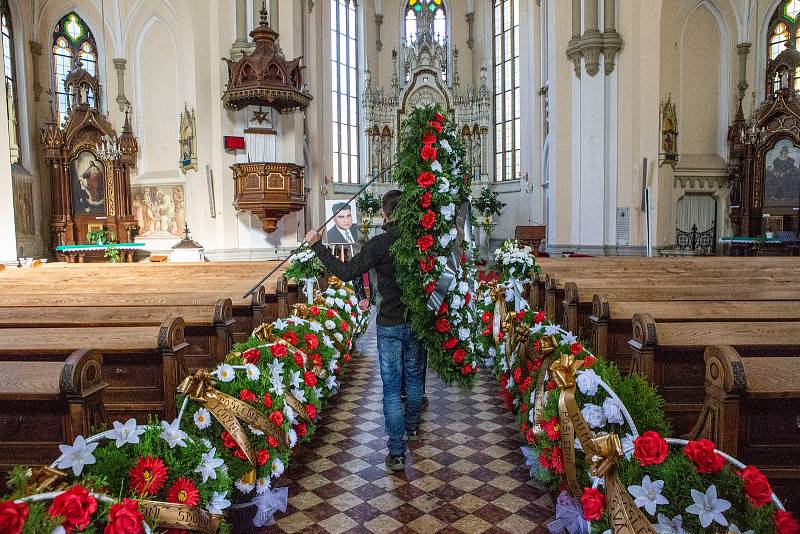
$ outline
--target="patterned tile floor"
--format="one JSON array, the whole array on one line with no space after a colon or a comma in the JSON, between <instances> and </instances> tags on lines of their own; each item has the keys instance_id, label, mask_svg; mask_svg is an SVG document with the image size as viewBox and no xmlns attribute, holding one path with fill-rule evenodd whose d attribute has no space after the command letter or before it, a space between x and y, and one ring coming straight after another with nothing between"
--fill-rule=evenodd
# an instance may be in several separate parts
<instances>
[{"instance_id":1,"label":"patterned tile floor","mask_svg":"<svg viewBox=\"0 0 800 534\"><path fill-rule=\"evenodd\" d=\"M521 443L512 417L501 405L493 377L483 369L475 391L467 396L445 386L437 377L429 373L427 380L428 409L423 415L420 441L410 444L405 473L389 474L384 464L386 450L382 411L382 385L378 369L374 322L359 342L359 352L351 361L341 391L323 411L324 421L312 443L298 450L291 467L284 476L289 483L289 504L286 514L276 516L277 523L269 532L337 534L407 532L412 533L547 533L544 525L553 515L550 497L531 483L520 448Z\"/></svg>"}]
</instances>

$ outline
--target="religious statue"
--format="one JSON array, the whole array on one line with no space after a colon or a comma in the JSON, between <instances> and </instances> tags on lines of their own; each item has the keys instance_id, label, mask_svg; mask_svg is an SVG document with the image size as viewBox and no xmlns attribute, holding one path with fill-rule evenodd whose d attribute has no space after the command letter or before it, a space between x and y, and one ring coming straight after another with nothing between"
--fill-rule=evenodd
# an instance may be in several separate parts
<instances>
[{"instance_id":1,"label":"religious statue","mask_svg":"<svg viewBox=\"0 0 800 534\"><path fill-rule=\"evenodd\" d=\"M179 162L179 168L185 174L190 170L198 170L197 158L196 137L196 129L195 112L193 108L190 112L185 104L185 108L180 117L179 138L180 155Z\"/></svg>"},{"instance_id":2,"label":"religious statue","mask_svg":"<svg viewBox=\"0 0 800 534\"><path fill-rule=\"evenodd\" d=\"M678 160L678 156L677 137L678 133L677 126L677 115L675 103L671 102L671 93L666 102L661 102L661 115L660 119L661 125L661 148L659 156L659 166L668 163L674 167Z\"/></svg>"}]
</instances>

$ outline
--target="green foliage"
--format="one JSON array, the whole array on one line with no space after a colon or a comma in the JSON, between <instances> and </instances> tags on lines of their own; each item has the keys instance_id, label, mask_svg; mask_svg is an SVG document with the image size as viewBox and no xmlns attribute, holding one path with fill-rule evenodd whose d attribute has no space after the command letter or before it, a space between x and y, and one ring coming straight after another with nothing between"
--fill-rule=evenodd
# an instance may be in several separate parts
<instances>
[{"instance_id":1,"label":"green foliage","mask_svg":"<svg viewBox=\"0 0 800 534\"><path fill-rule=\"evenodd\" d=\"M121 262L119 250L115 247L109 245L104 252L104 257L107 258L109 263L117 263Z\"/></svg>"},{"instance_id":2,"label":"green foliage","mask_svg":"<svg viewBox=\"0 0 800 534\"><path fill-rule=\"evenodd\" d=\"M392 248L398 285L402 291L401 298L407 309L407 317L416 335L426 348L430 367L449 385L456 383L463 390L471 390L475 379L473 364L475 358L472 343L458 339L458 327L474 328L475 315L463 313L457 328L451 321L449 332L440 332L431 327L437 320L437 314L427 309L429 294L443 269L437 258L447 258L458 243L454 240L444 244L439 240L454 228L454 217L446 218L443 208L458 210L463 203L468 201L471 184L471 173L466 162L464 148L455 132L455 124L449 120L440 120L442 131L434 125L437 114L443 114L439 105L416 109L403 125L394 179L404 192L395 211L398 238ZM473 282L476 278L472 261L472 251L465 245L461 269L457 275L457 281ZM439 319L453 320L455 311L452 305ZM456 363L454 355L456 350L464 350L466 355L462 363ZM433 218L431 228L425 228L421 222L426 214ZM424 159L422 153L435 148L436 155ZM454 337L457 345L446 349L443 344ZM435 177L433 183L427 184L421 177ZM426 249L419 239L429 240L432 244ZM422 268L423 262L431 265L426 273ZM423 197L429 199L429 207L424 207ZM425 148L425 138L434 142ZM453 291L445 298L453 299Z\"/></svg>"},{"instance_id":3,"label":"green foliage","mask_svg":"<svg viewBox=\"0 0 800 534\"><path fill-rule=\"evenodd\" d=\"M506 204L499 199L499 194L488 187L483 187L478 198L473 201L473 205L483 216L499 216Z\"/></svg>"},{"instance_id":4,"label":"green foliage","mask_svg":"<svg viewBox=\"0 0 800 534\"><path fill-rule=\"evenodd\" d=\"M319 278L324 274L325 270L322 263L309 246L303 245L294 256L292 261L285 273L286 279L293 279L297 281L312 278Z\"/></svg>"},{"instance_id":5,"label":"green foliage","mask_svg":"<svg viewBox=\"0 0 800 534\"><path fill-rule=\"evenodd\" d=\"M371 218L381 210L382 206L381 199L376 195L369 191L364 191L361 196L357 199L356 204L358 210L367 217Z\"/></svg>"},{"instance_id":6,"label":"green foliage","mask_svg":"<svg viewBox=\"0 0 800 534\"><path fill-rule=\"evenodd\" d=\"M95 244L99 242L101 243L105 243L109 242L108 238L108 234L107 230L103 227L98 230L91 231L87 233L87 239L90 244Z\"/></svg>"}]
</instances>

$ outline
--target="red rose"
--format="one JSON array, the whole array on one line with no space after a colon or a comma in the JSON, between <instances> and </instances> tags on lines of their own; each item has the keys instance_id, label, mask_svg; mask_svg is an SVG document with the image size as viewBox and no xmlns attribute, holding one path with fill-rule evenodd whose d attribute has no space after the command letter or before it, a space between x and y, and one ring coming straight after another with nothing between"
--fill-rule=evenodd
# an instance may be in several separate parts
<instances>
[{"instance_id":1,"label":"red rose","mask_svg":"<svg viewBox=\"0 0 800 534\"><path fill-rule=\"evenodd\" d=\"M535 439L535 435L533 429L534 428L528 428L525 433L525 435L526 441L530 444L534 443ZM549 464L549 459L548 462Z\"/></svg>"},{"instance_id":2,"label":"red rose","mask_svg":"<svg viewBox=\"0 0 800 534\"><path fill-rule=\"evenodd\" d=\"M239 396L242 401L249 402L255 402L257 398L251 391L247 389L244 389L240 391Z\"/></svg>"},{"instance_id":3,"label":"red rose","mask_svg":"<svg viewBox=\"0 0 800 534\"><path fill-rule=\"evenodd\" d=\"M634 440L634 450L633 455L639 462L642 467L653 465L660 465L666 458L668 451L668 443L656 432L648 430Z\"/></svg>"},{"instance_id":4,"label":"red rose","mask_svg":"<svg viewBox=\"0 0 800 534\"><path fill-rule=\"evenodd\" d=\"M534 342L534 346L532 347L535 349L533 350L538 352L541 348L541 341L539 340L535 340Z\"/></svg>"},{"instance_id":5,"label":"red rose","mask_svg":"<svg viewBox=\"0 0 800 534\"><path fill-rule=\"evenodd\" d=\"M293 359L296 365L302 369L305 365L302 354L298 353L299 352L294 352L293 355Z\"/></svg>"},{"instance_id":6,"label":"red rose","mask_svg":"<svg viewBox=\"0 0 800 534\"><path fill-rule=\"evenodd\" d=\"M438 310L438 314L441 315L448 313L449 309L449 307L447 303L443 301Z\"/></svg>"},{"instance_id":7,"label":"red rose","mask_svg":"<svg viewBox=\"0 0 800 534\"><path fill-rule=\"evenodd\" d=\"M532 385L532 377L528 376L524 381L523 383L522 390L526 392L529 391Z\"/></svg>"},{"instance_id":8,"label":"red rose","mask_svg":"<svg viewBox=\"0 0 800 534\"><path fill-rule=\"evenodd\" d=\"M776 534L800 534L800 523L793 517L791 513L780 510L776 510L774 517L774 521Z\"/></svg>"},{"instance_id":9,"label":"red rose","mask_svg":"<svg viewBox=\"0 0 800 534\"><path fill-rule=\"evenodd\" d=\"M124 499L109 508L107 525L104 530L104 534L140 534L144 532L142 525L144 518L143 514L139 511L137 501L130 499Z\"/></svg>"},{"instance_id":10,"label":"red rose","mask_svg":"<svg viewBox=\"0 0 800 534\"><path fill-rule=\"evenodd\" d=\"M444 318L440 318L436 320L434 327L436 331L440 333L446 333L450 331L450 324L448 320Z\"/></svg>"},{"instance_id":11,"label":"red rose","mask_svg":"<svg viewBox=\"0 0 800 534\"><path fill-rule=\"evenodd\" d=\"M346 332L348 329L348 323L344 321L342 321L340 325L340 329L344 332Z\"/></svg>"},{"instance_id":12,"label":"red rose","mask_svg":"<svg viewBox=\"0 0 800 534\"><path fill-rule=\"evenodd\" d=\"M422 188L427 188L431 186L435 181L435 176L431 172L427 171L421 171L417 178L418 185Z\"/></svg>"},{"instance_id":13,"label":"red rose","mask_svg":"<svg viewBox=\"0 0 800 534\"><path fill-rule=\"evenodd\" d=\"M543 363L543 358L540 357L533 361L533 371L538 371L541 367Z\"/></svg>"},{"instance_id":14,"label":"red rose","mask_svg":"<svg viewBox=\"0 0 800 534\"><path fill-rule=\"evenodd\" d=\"M294 426L295 431L297 435L301 438L305 436L307 432L307 427L305 423L298 423L298 424Z\"/></svg>"},{"instance_id":15,"label":"red rose","mask_svg":"<svg viewBox=\"0 0 800 534\"><path fill-rule=\"evenodd\" d=\"M315 405L313 404L309 404L305 406L305 410L306 414L312 421L316 419L317 414L317 410Z\"/></svg>"},{"instance_id":16,"label":"red rose","mask_svg":"<svg viewBox=\"0 0 800 534\"><path fill-rule=\"evenodd\" d=\"M306 371L304 374L304 383L309 387L315 387L317 383L317 378L314 373L310 371Z\"/></svg>"},{"instance_id":17,"label":"red rose","mask_svg":"<svg viewBox=\"0 0 800 534\"><path fill-rule=\"evenodd\" d=\"M332 319L333 319L335 315L332 309L328 309L327 308L326 313L327 318Z\"/></svg>"},{"instance_id":18,"label":"red rose","mask_svg":"<svg viewBox=\"0 0 800 534\"><path fill-rule=\"evenodd\" d=\"M278 426L282 425L284 420L283 414L279 411L273 411L269 416L270 421L274 424Z\"/></svg>"},{"instance_id":19,"label":"red rose","mask_svg":"<svg viewBox=\"0 0 800 534\"><path fill-rule=\"evenodd\" d=\"M311 306L309 309L310 314L314 316L318 316L320 312L319 307L315 305L316 306Z\"/></svg>"},{"instance_id":20,"label":"red rose","mask_svg":"<svg viewBox=\"0 0 800 534\"><path fill-rule=\"evenodd\" d=\"M196 506L200 501L200 496L197 487L191 479L184 477L178 477L173 484L167 491L167 502L189 506Z\"/></svg>"},{"instance_id":21,"label":"red rose","mask_svg":"<svg viewBox=\"0 0 800 534\"><path fill-rule=\"evenodd\" d=\"M431 145L437 141L437 136L430 132L428 132L423 135L423 144L426 145Z\"/></svg>"},{"instance_id":22,"label":"red rose","mask_svg":"<svg viewBox=\"0 0 800 534\"><path fill-rule=\"evenodd\" d=\"M583 367L588 368L592 367L597 359L593 356L591 355L587 355L583 360Z\"/></svg>"},{"instance_id":23,"label":"red rose","mask_svg":"<svg viewBox=\"0 0 800 534\"><path fill-rule=\"evenodd\" d=\"M429 210L422 217L420 222L421 226L427 230L429 230L434 226L436 221L436 217L433 211Z\"/></svg>"},{"instance_id":24,"label":"red rose","mask_svg":"<svg viewBox=\"0 0 800 534\"><path fill-rule=\"evenodd\" d=\"M297 345L298 341L298 338L296 334L292 331L287 331L287 332L283 334L282 338L286 341L292 345Z\"/></svg>"},{"instance_id":25,"label":"red rose","mask_svg":"<svg viewBox=\"0 0 800 534\"><path fill-rule=\"evenodd\" d=\"M499 380L501 388L501 391L505 391L507 389L508 379L509 378L506 374L502 373Z\"/></svg>"},{"instance_id":26,"label":"red rose","mask_svg":"<svg viewBox=\"0 0 800 534\"><path fill-rule=\"evenodd\" d=\"M263 403L266 408L268 408L272 407L273 402L271 397L269 393L265 393L263 400Z\"/></svg>"},{"instance_id":27,"label":"red rose","mask_svg":"<svg viewBox=\"0 0 800 534\"><path fill-rule=\"evenodd\" d=\"M426 191L418 201L418 204L421 208L426 209L431 205L432 197L431 193L427 191Z\"/></svg>"},{"instance_id":28,"label":"red rose","mask_svg":"<svg viewBox=\"0 0 800 534\"><path fill-rule=\"evenodd\" d=\"M469 292L467 292L464 299L465 300L465 304L469 305L471 301L471 293Z\"/></svg>"},{"instance_id":29,"label":"red rose","mask_svg":"<svg viewBox=\"0 0 800 534\"><path fill-rule=\"evenodd\" d=\"M437 155L437 151L432 145L426 145L421 149L420 156L424 161L431 161L436 159Z\"/></svg>"},{"instance_id":30,"label":"red rose","mask_svg":"<svg viewBox=\"0 0 800 534\"><path fill-rule=\"evenodd\" d=\"M426 273L433 269L435 265L435 258L431 257L427 257L420 260L419 262L421 270Z\"/></svg>"},{"instance_id":31,"label":"red rose","mask_svg":"<svg viewBox=\"0 0 800 534\"><path fill-rule=\"evenodd\" d=\"M11 534L21 534L24 524L29 512L29 508L27 503L23 503L17 504L10 500L0 502L0 532Z\"/></svg>"},{"instance_id":32,"label":"red rose","mask_svg":"<svg viewBox=\"0 0 800 534\"><path fill-rule=\"evenodd\" d=\"M458 349L454 351L453 357L454 361L456 364L460 365L464 362L466 354L466 351L463 349Z\"/></svg>"},{"instance_id":33,"label":"red rose","mask_svg":"<svg viewBox=\"0 0 800 534\"><path fill-rule=\"evenodd\" d=\"M270 435L267 438L267 443L269 447L273 448L277 448L279 444L277 440L277 439Z\"/></svg>"},{"instance_id":34,"label":"red rose","mask_svg":"<svg viewBox=\"0 0 800 534\"><path fill-rule=\"evenodd\" d=\"M60 495L54 498L48 510L48 514L52 517L62 516L64 519L61 525L68 534L74 530L85 530L88 526L94 513L97 509L97 502L95 498L89 495L88 491L80 485L76 485Z\"/></svg>"},{"instance_id":35,"label":"red rose","mask_svg":"<svg viewBox=\"0 0 800 534\"><path fill-rule=\"evenodd\" d=\"M534 316L534 322L538 324L543 322L545 318L545 315L543 311L538 311Z\"/></svg>"},{"instance_id":36,"label":"red rose","mask_svg":"<svg viewBox=\"0 0 800 534\"><path fill-rule=\"evenodd\" d=\"M549 391L554 390L557 386L557 382L556 384L555 380L550 380L546 385L546 389Z\"/></svg>"},{"instance_id":37,"label":"red rose","mask_svg":"<svg viewBox=\"0 0 800 534\"><path fill-rule=\"evenodd\" d=\"M462 375L467 375L471 373L472 372L472 368L471 365L467 364L466 364L462 367L461 371Z\"/></svg>"},{"instance_id":38,"label":"red rose","mask_svg":"<svg viewBox=\"0 0 800 534\"><path fill-rule=\"evenodd\" d=\"M242 357L249 363L252 364L256 364L260 359L260 353L259 349L255 348L251 348L242 353Z\"/></svg>"},{"instance_id":39,"label":"red rose","mask_svg":"<svg viewBox=\"0 0 800 534\"><path fill-rule=\"evenodd\" d=\"M513 376L515 384L519 384L522 380L522 370L520 367L516 367L513 372Z\"/></svg>"},{"instance_id":40,"label":"red rose","mask_svg":"<svg viewBox=\"0 0 800 534\"><path fill-rule=\"evenodd\" d=\"M525 315L525 311L523 310L521 310L516 313L516 318L519 322L520 321L524 320Z\"/></svg>"},{"instance_id":41,"label":"red rose","mask_svg":"<svg viewBox=\"0 0 800 534\"><path fill-rule=\"evenodd\" d=\"M319 341L316 335L312 334L304 334L304 340L307 348L312 351L316 349L319 345Z\"/></svg>"},{"instance_id":42,"label":"red rose","mask_svg":"<svg viewBox=\"0 0 800 534\"><path fill-rule=\"evenodd\" d=\"M576 356L580 354L583 350L583 348L581 344L576 342L570 345L570 350L571 354Z\"/></svg>"},{"instance_id":43,"label":"red rose","mask_svg":"<svg viewBox=\"0 0 800 534\"><path fill-rule=\"evenodd\" d=\"M750 500L754 507L759 507L771 502L772 490L767 479L759 469L754 466L748 466L737 474L743 479L744 492Z\"/></svg>"},{"instance_id":44,"label":"red rose","mask_svg":"<svg viewBox=\"0 0 800 534\"><path fill-rule=\"evenodd\" d=\"M704 438L694 441L689 441L684 448L684 454L692 460L695 464L699 473L717 473L722 470L725 464L725 459L720 455L714 451L714 443Z\"/></svg>"},{"instance_id":45,"label":"red rose","mask_svg":"<svg viewBox=\"0 0 800 534\"><path fill-rule=\"evenodd\" d=\"M529 428L527 422L523 421L520 426L520 429L523 434L527 432L528 428Z\"/></svg>"},{"instance_id":46,"label":"red rose","mask_svg":"<svg viewBox=\"0 0 800 534\"><path fill-rule=\"evenodd\" d=\"M261 466L265 464L269 461L270 456L269 451L265 449L262 449L257 451L257 462L259 466Z\"/></svg>"},{"instance_id":47,"label":"red rose","mask_svg":"<svg viewBox=\"0 0 800 534\"><path fill-rule=\"evenodd\" d=\"M564 473L564 461L562 449L558 446L554 446L552 452L551 456L551 460L552 470L558 474Z\"/></svg>"},{"instance_id":48,"label":"red rose","mask_svg":"<svg viewBox=\"0 0 800 534\"><path fill-rule=\"evenodd\" d=\"M425 252L433 245L434 241L433 236L429 234L426 234L418 239L417 242L418 247L421 252Z\"/></svg>"},{"instance_id":49,"label":"red rose","mask_svg":"<svg viewBox=\"0 0 800 534\"><path fill-rule=\"evenodd\" d=\"M606 503L606 499L603 493L594 488L584 488L581 498L581 503L583 511L583 518L589 521L595 521L601 519L603 515Z\"/></svg>"},{"instance_id":50,"label":"red rose","mask_svg":"<svg viewBox=\"0 0 800 534\"><path fill-rule=\"evenodd\" d=\"M288 350L286 346L281 343L277 343L279 344L274 344L270 346L270 350L272 354L275 358L283 358L288 354Z\"/></svg>"},{"instance_id":51,"label":"red rose","mask_svg":"<svg viewBox=\"0 0 800 534\"><path fill-rule=\"evenodd\" d=\"M233 437L226 431L221 432L221 438L225 447L228 448L233 448L238 447L238 445Z\"/></svg>"},{"instance_id":52,"label":"red rose","mask_svg":"<svg viewBox=\"0 0 800 534\"><path fill-rule=\"evenodd\" d=\"M434 116L434 120L440 123L444 121L445 117L439 113L436 113Z\"/></svg>"},{"instance_id":53,"label":"red rose","mask_svg":"<svg viewBox=\"0 0 800 534\"><path fill-rule=\"evenodd\" d=\"M436 285L435 281L431 281L425 288L425 290L424 290L427 295L430 295L433 291L435 289L435 285Z\"/></svg>"},{"instance_id":54,"label":"red rose","mask_svg":"<svg viewBox=\"0 0 800 534\"><path fill-rule=\"evenodd\" d=\"M443 343L443 348L448 350L452 349L456 346L458 342L458 338L450 338Z\"/></svg>"},{"instance_id":55,"label":"red rose","mask_svg":"<svg viewBox=\"0 0 800 534\"><path fill-rule=\"evenodd\" d=\"M439 133L441 133L443 129L442 125L438 122L432 120L428 122L429 126L433 128Z\"/></svg>"},{"instance_id":56,"label":"red rose","mask_svg":"<svg viewBox=\"0 0 800 534\"><path fill-rule=\"evenodd\" d=\"M350 361L351 357L349 353L347 353L346 355L345 353L344 359L345 363L348 363Z\"/></svg>"},{"instance_id":57,"label":"red rose","mask_svg":"<svg viewBox=\"0 0 800 534\"><path fill-rule=\"evenodd\" d=\"M493 318L493 314L489 311L484 311L481 317L482 322L486 323L490 323L491 322Z\"/></svg>"}]
</instances>

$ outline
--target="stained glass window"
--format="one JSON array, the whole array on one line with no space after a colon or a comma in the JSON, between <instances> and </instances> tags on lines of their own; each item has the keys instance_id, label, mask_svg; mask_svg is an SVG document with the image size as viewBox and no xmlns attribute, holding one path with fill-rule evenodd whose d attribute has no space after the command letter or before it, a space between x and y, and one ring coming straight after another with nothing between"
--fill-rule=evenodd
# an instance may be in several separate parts
<instances>
[{"instance_id":1,"label":"stained glass window","mask_svg":"<svg viewBox=\"0 0 800 534\"><path fill-rule=\"evenodd\" d=\"M784 16L792 21L796 21L800 12L800 0L789 0L784 4L783 11Z\"/></svg>"},{"instance_id":2,"label":"stained glass window","mask_svg":"<svg viewBox=\"0 0 800 534\"><path fill-rule=\"evenodd\" d=\"M8 130L11 152L11 163L19 163L21 159L21 152L19 146L20 135L18 109L18 100L16 80L16 64L14 52L13 31L11 17L7 5L3 5L0 11L0 25L2 29L2 38L4 73L4 80L7 98L7 109L9 124Z\"/></svg>"},{"instance_id":3,"label":"stained glass window","mask_svg":"<svg viewBox=\"0 0 800 534\"><path fill-rule=\"evenodd\" d=\"M496 181L514 180L520 173L520 86L519 63L520 59L519 26L519 0L493 0L493 47L494 69L494 152L495 156L494 175Z\"/></svg>"},{"instance_id":4,"label":"stained glass window","mask_svg":"<svg viewBox=\"0 0 800 534\"><path fill-rule=\"evenodd\" d=\"M97 59L97 46L91 30L75 12L71 12L66 15L55 25L53 33L53 85L58 123L62 126L69 110L68 97L64 84L66 77L75 67L75 61L79 58L84 69L93 76L98 76ZM89 104L94 106L94 95L89 95Z\"/></svg>"},{"instance_id":5,"label":"stained glass window","mask_svg":"<svg viewBox=\"0 0 800 534\"><path fill-rule=\"evenodd\" d=\"M789 32L787 26L781 22L774 27L770 39L770 59L773 60L784 50L789 40Z\"/></svg>"},{"instance_id":6,"label":"stained glass window","mask_svg":"<svg viewBox=\"0 0 800 534\"><path fill-rule=\"evenodd\" d=\"M447 38L447 23L445 7L442 0L409 0L406 9L404 31L406 45L411 46L416 40L418 25L418 18L423 10L427 10L431 14L433 14L433 24L434 38L441 43L445 43Z\"/></svg>"},{"instance_id":7,"label":"stained glass window","mask_svg":"<svg viewBox=\"0 0 800 534\"><path fill-rule=\"evenodd\" d=\"M331 105L333 119L332 126L333 150L333 178L334 182L359 183L359 105L358 61L359 53L358 46L357 7L354 0L331 0L331 26L332 82Z\"/></svg>"}]
</instances>

